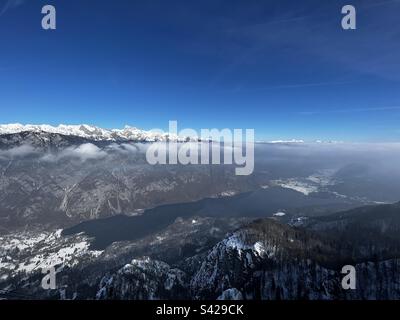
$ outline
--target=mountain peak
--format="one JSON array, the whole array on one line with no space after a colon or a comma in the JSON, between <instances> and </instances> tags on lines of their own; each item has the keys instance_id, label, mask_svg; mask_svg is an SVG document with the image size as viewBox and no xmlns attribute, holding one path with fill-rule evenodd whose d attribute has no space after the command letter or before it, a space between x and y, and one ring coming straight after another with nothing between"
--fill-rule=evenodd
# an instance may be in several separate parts
<instances>
[{"instance_id":1,"label":"mountain peak","mask_svg":"<svg viewBox=\"0 0 400 320\"><path fill-rule=\"evenodd\" d=\"M61 124L57 126L53 126L45 124L39 125L14 123L12 124L6 124L0 125L0 135L11 134L17 134L23 132L41 132L71 136L75 136L90 139L97 141L115 141L120 140L149 142L173 140L176 141L186 141L186 137L181 137L164 133L148 131L143 130L127 125L122 129L104 129L99 127L86 124L70 125Z\"/></svg>"}]
</instances>

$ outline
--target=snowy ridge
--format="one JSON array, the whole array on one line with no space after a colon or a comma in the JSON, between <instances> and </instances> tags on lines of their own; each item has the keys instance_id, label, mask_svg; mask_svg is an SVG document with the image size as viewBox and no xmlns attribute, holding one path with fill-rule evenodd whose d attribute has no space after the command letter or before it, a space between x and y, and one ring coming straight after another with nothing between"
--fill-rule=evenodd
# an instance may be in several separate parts
<instances>
[{"instance_id":1,"label":"snowy ridge","mask_svg":"<svg viewBox=\"0 0 400 320\"><path fill-rule=\"evenodd\" d=\"M64 125L54 126L43 124L45 125L33 125L29 124L25 125L17 123L15 124L8 124L0 125L0 135L11 134L15 134L23 132L41 132L71 136L75 136L100 141L130 140L147 142L164 141L168 140L182 142L187 141L188 137L179 137L178 135L153 131L146 131L134 127L126 126L122 129L105 129L98 127L84 124L78 125Z\"/></svg>"},{"instance_id":2,"label":"snowy ridge","mask_svg":"<svg viewBox=\"0 0 400 320\"><path fill-rule=\"evenodd\" d=\"M13 234L0 237L0 281L14 276L19 273L24 273L41 272L42 268L54 267L59 265L66 266L74 266L78 264L80 259L93 257L97 257L102 254L102 251L89 250L90 243L89 239L83 235L79 235L70 237L61 237L61 229L56 231L42 232L38 234L27 232Z\"/></svg>"},{"instance_id":3,"label":"snowy ridge","mask_svg":"<svg viewBox=\"0 0 400 320\"><path fill-rule=\"evenodd\" d=\"M278 140L268 141L268 143L275 144L291 144L291 143L295 144L300 143L298 144L305 143L305 141L301 139L292 139L290 140Z\"/></svg>"}]
</instances>

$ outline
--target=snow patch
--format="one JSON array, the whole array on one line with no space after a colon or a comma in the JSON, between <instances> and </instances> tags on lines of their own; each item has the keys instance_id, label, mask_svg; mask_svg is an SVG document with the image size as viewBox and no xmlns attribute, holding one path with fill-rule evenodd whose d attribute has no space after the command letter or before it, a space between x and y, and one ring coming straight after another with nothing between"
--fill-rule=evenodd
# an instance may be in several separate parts
<instances>
[{"instance_id":1,"label":"snow patch","mask_svg":"<svg viewBox=\"0 0 400 320\"><path fill-rule=\"evenodd\" d=\"M243 300L243 296L241 292L235 288L231 288L226 290L216 299L219 300Z\"/></svg>"}]
</instances>

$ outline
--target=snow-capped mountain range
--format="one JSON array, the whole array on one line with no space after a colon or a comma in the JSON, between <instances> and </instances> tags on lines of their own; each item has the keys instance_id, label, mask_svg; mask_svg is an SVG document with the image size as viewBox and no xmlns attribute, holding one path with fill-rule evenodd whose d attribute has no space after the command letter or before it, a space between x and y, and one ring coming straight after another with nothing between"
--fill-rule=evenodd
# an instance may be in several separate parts
<instances>
[{"instance_id":1,"label":"snow-capped mountain range","mask_svg":"<svg viewBox=\"0 0 400 320\"><path fill-rule=\"evenodd\" d=\"M15 134L23 132L41 132L71 136L75 136L98 141L111 141L126 140L147 142L164 141L170 140L171 141L187 141L188 137L183 137L173 134L151 131L142 130L134 127L126 126L122 129L105 129L98 127L84 124L78 125L64 125L54 126L43 124L45 125L33 125L29 124L25 125L17 123L15 124L10 124L0 125L0 135L11 134Z\"/></svg>"},{"instance_id":2,"label":"snow-capped mountain range","mask_svg":"<svg viewBox=\"0 0 400 320\"><path fill-rule=\"evenodd\" d=\"M146 142L169 141L183 142L188 141L197 141L197 137L189 137L181 136L171 133L165 132L161 132L154 130L147 131L134 127L126 126L122 129L106 129L95 126L85 124L73 125L69 125L61 124L57 126L54 126L46 124L38 125L14 123L15 124L0 124L0 135L12 134L16 134L24 132L44 133L57 134L67 136L74 136L97 141L129 141ZM260 140L255 143L280 144L302 144L307 142L301 139L292 139L290 140ZM313 143L328 143L332 144L341 143L340 141L327 141L317 140Z\"/></svg>"}]
</instances>

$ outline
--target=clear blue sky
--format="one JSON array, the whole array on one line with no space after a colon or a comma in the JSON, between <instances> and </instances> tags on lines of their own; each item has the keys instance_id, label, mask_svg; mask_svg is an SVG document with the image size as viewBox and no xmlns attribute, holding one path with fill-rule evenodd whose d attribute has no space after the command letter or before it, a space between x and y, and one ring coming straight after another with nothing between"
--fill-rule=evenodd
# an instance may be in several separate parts
<instances>
[{"instance_id":1,"label":"clear blue sky","mask_svg":"<svg viewBox=\"0 0 400 320\"><path fill-rule=\"evenodd\" d=\"M86 123L109 128L131 125L146 129L167 127L169 120L178 120L180 127L205 128L254 128L258 139L286 139L290 138L368 141L400 141L400 1L387 0L339 1L304 0L300 1L286 0L260 1L245 0L155 1L115 0L111 1L77 0L0 0L0 123L20 122L25 123L73 124ZM357 8L357 31L341 30L341 7L349 2ZM57 9L57 31L41 30L41 6L52 3Z\"/></svg>"}]
</instances>

